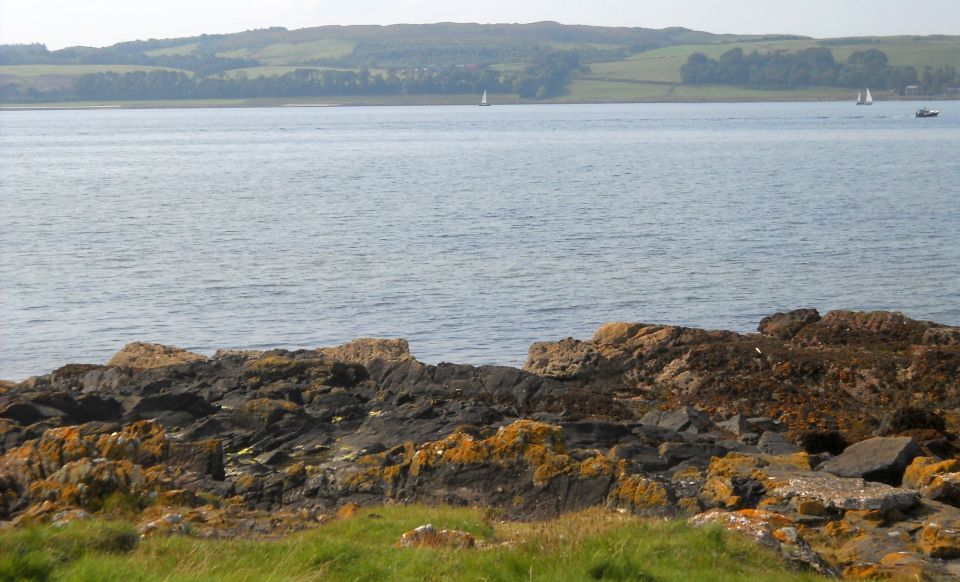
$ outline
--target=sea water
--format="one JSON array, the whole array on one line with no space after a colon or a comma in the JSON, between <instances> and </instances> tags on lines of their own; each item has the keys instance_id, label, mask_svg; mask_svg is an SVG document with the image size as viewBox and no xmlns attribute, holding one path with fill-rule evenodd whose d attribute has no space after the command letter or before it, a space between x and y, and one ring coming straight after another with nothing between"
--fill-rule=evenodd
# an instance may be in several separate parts
<instances>
[{"instance_id":1,"label":"sea water","mask_svg":"<svg viewBox=\"0 0 960 582\"><path fill-rule=\"evenodd\" d=\"M39 111L0 111L0 378L21 379L72 362L102 363L128 341L168 343L207 354L218 348L299 348L339 344L359 336L405 337L421 361L521 364L532 341L589 336L602 321L636 321L751 331L765 314L802 307L902 311L911 317L960 325L960 103L944 102L938 119L914 119L915 102L883 102L864 108L845 103L667 104Z\"/></svg>"}]
</instances>

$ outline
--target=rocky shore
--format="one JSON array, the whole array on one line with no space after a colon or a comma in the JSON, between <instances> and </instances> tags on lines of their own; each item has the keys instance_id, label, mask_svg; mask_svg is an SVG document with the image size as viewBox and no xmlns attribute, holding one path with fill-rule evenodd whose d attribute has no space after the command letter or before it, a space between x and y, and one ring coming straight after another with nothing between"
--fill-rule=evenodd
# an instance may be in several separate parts
<instances>
[{"instance_id":1,"label":"rocky shore","mask_svg":"<svg viewBox=\"0 0 960 582\"><path fill-rule=\"evenodd\" d=\"M295 351L220 351L212 358L157 344L130 343L105 365L72 364L20 383L0 382L0 519L5 527L69 520L121 509L134 517L144 535L179 533L217 537L264 537L308 527L356 504L417 503L487 506L505 519L541 519L592 506L652 516L683 517L695 523L720 523L777 550L799 567L850 578L950 579L960 575L960 462L954 434L960 425L960 328L919 321L891 312L818 312L806 309L764 317L754 335L638 323L607 323L589 340L566 339L532 345L524 368L420 363L403 340L361 339L338 347Z\"/></svg>"}]
</instances>

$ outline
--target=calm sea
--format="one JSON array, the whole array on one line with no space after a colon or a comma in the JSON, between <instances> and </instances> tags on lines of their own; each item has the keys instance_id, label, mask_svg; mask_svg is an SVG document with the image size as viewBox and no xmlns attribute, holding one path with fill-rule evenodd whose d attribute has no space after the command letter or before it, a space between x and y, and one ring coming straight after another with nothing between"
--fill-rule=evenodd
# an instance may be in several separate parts
<instances>
[{"instance_id":1,"label":"calm sea","mask_svg":"<svg viewBox=\"0 0 960 582\"><path fill-rule=\"evenodd\" d=\"M19 379L72 362L102 362L129 340L163 342L206 353L222 347L311 347L336 344L361 336L406 337L421 361L520 364L533 341L588 336L604 321L629 320L749 331L763 315L798 307L902 310L911 317L960 325L960 102L941 102L939 119L913 119L918 103L882 102L866 108L846 103L569 105L562 106L306 108L163 110L30 111L0 112L0 378Z\"/></svg>"}]
</instances>

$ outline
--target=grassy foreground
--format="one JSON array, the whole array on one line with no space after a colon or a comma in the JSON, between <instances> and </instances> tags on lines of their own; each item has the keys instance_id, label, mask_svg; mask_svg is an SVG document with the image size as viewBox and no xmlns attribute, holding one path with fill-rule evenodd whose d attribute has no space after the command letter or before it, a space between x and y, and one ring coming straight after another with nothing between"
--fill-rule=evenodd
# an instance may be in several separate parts
<instances>
[{"instance_id":1,"label":"grassy foreground","mask_svg":"<svg viewBox=\"0 0 960 582\"><path fill-rule=\"evenodd\" d=\"M822 579L788 570L773 553L720 529L694 529L679 521L653 521L595 509L540 523L499 523L480 510L468 509L389 506L363 510L351 518L333 520L312 530L277 540L204 540L187 537L165 537L140 540L134 527L120 522L91 521L0 532L0 580L156 580L179 581L224 580L234 581L273 580L552 580L721 581L750 580L785 582ZM464 530L485 543L477 549L398 548L401 533L428 522L437 527Z\"/></svg>"}]
</instances>

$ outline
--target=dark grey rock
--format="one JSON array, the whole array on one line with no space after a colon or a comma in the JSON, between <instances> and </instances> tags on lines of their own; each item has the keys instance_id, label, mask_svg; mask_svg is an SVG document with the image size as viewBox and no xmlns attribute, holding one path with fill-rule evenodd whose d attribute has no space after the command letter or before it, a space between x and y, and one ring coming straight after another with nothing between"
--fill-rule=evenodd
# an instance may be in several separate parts
<instances>
[{"instance_id":1,"label":"dark grey rock","mask_svg":"<svg viewBox=\"0 0 960 582\"><path fill-rule=\"evenodd\" d=\"M788 441L785 437L778 433L770 431L766 431L761 436L757 442L757 448L764 453L774 455L787 455L802 451L802 449Z\"/></svg>"},{"instance_id":2,"label":"dark grey rock","mask_svg":"<svg viewBox=\"0 0 960 582\"><path fill-rule=\"evenodd\" d=\"M789 340L798 332L807 325L819 321L821 317L817 310L807 308L794 310L784 313L777 313L763 318L758 325L758 331L763 334L772 337L783 340Z\"/></svg>"},{"instance_id":3,"label":"dark grey rock","mask_svg":"<svg viewBox=\"0 0 960 582\"><path fill-rule=\"evenodd\" d=\"M747 418L743 413L738 413L726 421L717 423L717 427L738 436L742 435L753 430L753 426L747 422Z\"/></svg>"},{"instance_id":4,"label":"dark grey rock","mask_svg":"<svg viewBox=\"0 0 960 582\"><path fill-rule=\"evenodd\" d=\"M777 432L782 432L784 428L782 423L779 421L769 417L753 417L746 420L746 421L750 426L750 430L753 432L762 433L766 431Z\"/></svg>"},{"instance_id":5,"label":"dark grey rock","mask_svg":"<svg viewBox=\"0 0 960 582\"><path fill-rule=\"evenodd\" d=\"M874 481L897 486L901 483L903 474L906 468L915 457L922 455L922 450L910 437L875 437L850 446L839 455L822 464L823 470L841 477L859 477L869 481Z\"/></svg>"}]
</instances>

